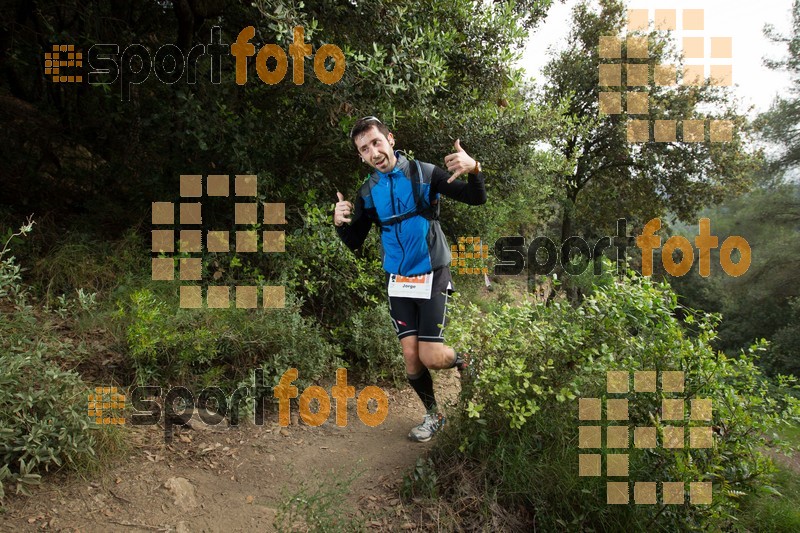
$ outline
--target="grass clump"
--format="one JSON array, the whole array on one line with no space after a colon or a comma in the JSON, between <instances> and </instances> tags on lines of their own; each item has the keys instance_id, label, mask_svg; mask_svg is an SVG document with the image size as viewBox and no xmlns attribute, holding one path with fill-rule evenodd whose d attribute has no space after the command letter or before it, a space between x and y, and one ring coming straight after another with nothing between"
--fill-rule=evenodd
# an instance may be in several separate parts
<instances>
[{"instance_id":1,"label":"grass clump","mask_svg":"<svg viewBox=\"0 0 800 533\"><path fill-rule=\"evenodd\" d=\"M351 491L351 484L361 473L355 472L346 477L332 472L322 476L314 476L317 481L313 483L303 481L299 489L286 497L277 510L273 526L280 532L301 531L326 533L331 532L346 532L367 531L364 520L353 515L348 509L347 498Z\"/></svg>"}]
</instances>

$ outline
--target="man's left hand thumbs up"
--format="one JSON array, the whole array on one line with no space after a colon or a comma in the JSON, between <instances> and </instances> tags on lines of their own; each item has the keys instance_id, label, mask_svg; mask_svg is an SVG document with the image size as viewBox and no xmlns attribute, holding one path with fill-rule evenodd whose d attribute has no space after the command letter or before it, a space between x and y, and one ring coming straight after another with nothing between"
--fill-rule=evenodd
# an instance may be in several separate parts
<instances>
[{"instance_id":1,"label":"man's left hand thumbs up","mask_svg":"<svg viewBox=\"0 0 800 533\"><path fill-rule=\"evenodd\" d=\"M454 146L455 152L445 157L445 162L448 171L453 173L448 180L448 184L461 175L470 172L475 168L476 164L475 160L468 155L460 145L460 139L456 139Z\"/></svg>"}]
</instances>

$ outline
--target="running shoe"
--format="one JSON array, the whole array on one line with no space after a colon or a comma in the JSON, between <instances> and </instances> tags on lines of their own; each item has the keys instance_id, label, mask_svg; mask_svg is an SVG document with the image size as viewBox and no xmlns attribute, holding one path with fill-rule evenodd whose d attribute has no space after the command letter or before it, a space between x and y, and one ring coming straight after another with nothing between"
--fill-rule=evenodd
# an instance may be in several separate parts
<instances>
[{"instance_id":1,"label":"running shoe","mask_svg":"<svg viewBox=\"0 0 800 533\"><path fill-rule=\"evenodd\" d=\"M442 428L445 422L445 417L440 413L430 413L425 415L422 423L416 427L412 428L408 436L412 440L418 442L427 442L432 438L434 434Z\"/></svg>"}]
</instances>

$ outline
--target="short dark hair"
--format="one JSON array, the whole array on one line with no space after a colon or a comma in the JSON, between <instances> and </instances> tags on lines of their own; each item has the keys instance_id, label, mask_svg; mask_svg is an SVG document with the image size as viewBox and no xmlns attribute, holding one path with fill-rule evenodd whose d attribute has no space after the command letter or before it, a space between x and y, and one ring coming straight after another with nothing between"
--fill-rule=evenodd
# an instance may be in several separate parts
<instances>
[{"instance_id":1,"label":"short dark hair","mask_svg":"<svg viewBox=\"0 0 800 533\"><path fill-rule=\"evenodd\" d=\"M377 117L372 116L368 116L357 120L350 132L350 136L353 146L357 148L355 141L355 138L362 133L374 127L381 133L388 138L390 131L387 126L380 121Z\"/></svg>"}]
</instances>

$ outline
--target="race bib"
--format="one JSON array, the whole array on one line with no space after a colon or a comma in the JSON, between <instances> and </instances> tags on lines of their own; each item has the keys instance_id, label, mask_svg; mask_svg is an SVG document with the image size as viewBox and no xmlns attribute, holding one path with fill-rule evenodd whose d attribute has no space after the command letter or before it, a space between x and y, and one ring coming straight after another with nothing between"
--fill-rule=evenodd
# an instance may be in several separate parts
<instances>
[{"instance_id":1,"label":"race bib","mask_svg":"<svg viewBox=\"0 0 800 533\"><path fill-rule=\"evenodd\" d=\"M430 299L432 290L433 272L421 275L408 277L395 274L390 274L388 289L388 295L391 297L398 297L424 299Z\"/></svg>"}]
</instances>

